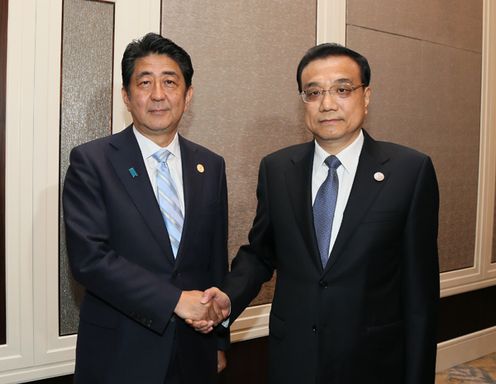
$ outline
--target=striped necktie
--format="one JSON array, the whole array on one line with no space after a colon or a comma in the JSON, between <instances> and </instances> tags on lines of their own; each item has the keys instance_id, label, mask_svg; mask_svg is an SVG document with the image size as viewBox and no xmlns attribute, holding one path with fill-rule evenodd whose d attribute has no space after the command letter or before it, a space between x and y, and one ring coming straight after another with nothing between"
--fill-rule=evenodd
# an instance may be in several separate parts
<instances>
[{"instance_id":1,"label":"striped necktie","mask_svg":"<svg viewBox=\"0 0 496 384\"><path fill-rule=\"evenodd\" d=\"M329 169L327 177L319 189L316 196L313 207L314 223L315 231L323 267L325 268L329 257L329 251L332 227L338 192L339 182L336 170L341 164L338 158L332 155L326 158L325 162Z\"/></svg>"},{"instance_id":2,"label":"striped necktie","mask_svg":"<svg viewBox=\"0 0 496 384\"><path fill-rule=\"evenodd\" d=\"M157 183L157 195L159 206L167 228L174 256L176 257L181 238L184 219L178 194L173 182L167 162L168 157L171 153L166 149L162 149L153 154L153 158L159 163L157 167L157 175L156 179Z\"/></svg>"}]
</instances>

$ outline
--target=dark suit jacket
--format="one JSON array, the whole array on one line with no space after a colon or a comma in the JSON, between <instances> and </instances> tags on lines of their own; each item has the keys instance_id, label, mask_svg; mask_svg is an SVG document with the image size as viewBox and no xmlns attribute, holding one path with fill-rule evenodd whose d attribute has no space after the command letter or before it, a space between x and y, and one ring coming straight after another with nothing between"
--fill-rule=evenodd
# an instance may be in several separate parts
<instances>
[{"instance_id":1,"label":"dark suit jacket","mask_svg":"<svg viewBox=\"0 0 496 384\"><path fill-rule=\"evenodd\" d=\"M355 178L339 232L328 263L324 270L321 264L313 224L311 193L311 182L314 142L306 143L281 150L264 158L261 163L257 193L258 205L255 219L249 235L249 244L241 247L233 263L224 288L232 301L232 319L236 318L258 291L262 282L268 280L277 268L277 277L270 319L269 344L269 372L271 384L434 384L436 345L436 315L439 296L439 281L437 252L438 188L434 170L430 158L409 148L389 143L375 141L366 134ZM383 172L384 181L374 179L375 172Z\"/></svg>"},{"instance_id":2,"label":"dark suit jacket","mask_svg":"<svg viewBox=\"0 0 496 384\"><path fill-rule=\"evenodd\" d=\"M132 128L128 128L123 132L79 146L72 150L63 193L63 202L69 260L74 277L87 289L81 307L76 359L76 383L106 383L163 383L175 347L184 383L213 383L215 379L218 342L216 335L203 335L195 332L173 313L182 290L203 289L219 284L227 270L227 202L225 166L222 158L206 149L180 137L185 203L185 219L180 246L176 261L173 256L166 228L150 183L142 156ZM197 164L203 164L204 173L198 171ZM131 167L138 175L132 176Z\"/></svg>"}]
</instances>

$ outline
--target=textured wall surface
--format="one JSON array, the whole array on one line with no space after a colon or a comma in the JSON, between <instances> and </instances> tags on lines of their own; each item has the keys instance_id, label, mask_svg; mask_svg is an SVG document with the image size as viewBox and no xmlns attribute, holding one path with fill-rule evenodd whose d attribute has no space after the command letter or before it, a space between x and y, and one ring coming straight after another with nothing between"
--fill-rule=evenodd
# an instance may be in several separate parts
<instances>
[{"instance_id":1,"label":"textured wall surface","mask_svg":"<svg viewBox=\"0 0 496 384\"><path fill-rule=\"evenodd\" d=\"M237 1L199 0L162 0L163 14L162 34L185 48L191 54L195 72L193 83L195 90L192 108L180 130L185 136L215 151L226 158L229 196L229 248L231 258L245 241L254 216L256 204L255 192L259 162L263 156L285 146L309 140L303 124L301 100L298 95L295 77L297 64L306 50L315 44L316 18L316 1L296 0L290 2L278 0ZM271 301L273 285L268 283L254 303L263 303Z\"/></svg>"},{"instance_id":2,"label":"textured wall surface","mask_svg":"<svg viewBox=\"0 0 496 384\"><path fill-rule=\"evenodd\" d=\"M109 3L102 3L79 0L64 0L63 11L62 78L61 103L60 148L60 182L62 187L69 161L69 153L74 146L111 133L112 94L114 5ZM60 244L59 248L60 270L60 334L64 335L77 332L79 299L82 291L71 278L67 260L62 210L60 207Z\"/></svg>"},{"instance_id":3,"label":"textured wall surface","mask_svg":"<svg viewBox=\"0 0 496 384\"><path fill-rule=\"evenodd\" d=\"M372 70L372 94L370 112L365 126L374 137L410 146L428 154L433 158L439 181L441 197L439 243L441 270L446 271L473 266L475 240L479 157L482 19L482 0L469 1L421 0L414 2L402 0L383 0L379 2L368 0L348 0L347 19L347 45L365 55L369 60Z\"/></svg>"}]
</instances>

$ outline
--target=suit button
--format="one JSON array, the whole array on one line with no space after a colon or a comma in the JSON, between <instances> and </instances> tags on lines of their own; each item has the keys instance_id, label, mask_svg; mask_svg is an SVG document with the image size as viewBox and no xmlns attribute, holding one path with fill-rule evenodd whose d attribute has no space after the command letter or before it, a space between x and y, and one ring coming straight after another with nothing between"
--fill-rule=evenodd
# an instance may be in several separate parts
<instances>
[{"instance_id":1,"label":"suit button","mask_svg":"<svg viewBox=\"0 0 496 384\"><path fill-rule=\"evenodd\" d=\"M170 320L171 323L175 323L176 320L174 316L172 316Z\"/></svg>"},{"instance_id":2,"label":"suit button","mask_svg":"<svg viewBox=\"0 0 496 384\"><path fill-rule=\"evenodd\" d=\"M328 286L328 283L326 281L323 280L319 281L319 283L320 287L325 288L329 287Z\"/></svg>"},{"instance_id":3,"label":"suit button","mask_svg":"<svg viewBox=\"0 0 496 384\"><path fill-rule=\"evenodd\" d=\"M317 327L318 326L314 325L312 327L312 332L315 333L317 332Z\"/></svg>"}]
</instances>

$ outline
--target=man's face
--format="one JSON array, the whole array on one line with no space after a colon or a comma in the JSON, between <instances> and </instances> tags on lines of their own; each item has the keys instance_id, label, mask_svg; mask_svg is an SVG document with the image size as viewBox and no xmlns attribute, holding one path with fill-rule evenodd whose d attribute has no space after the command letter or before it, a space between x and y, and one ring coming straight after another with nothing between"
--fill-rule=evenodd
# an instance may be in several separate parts
<instances>
[{"instance_id":1,"label":"man's face","mask_svg":"<svg viewBox=\"0 0 496 384\"><path fill-rule=\"evenodd\" d=\"M152 54L136 60L134 70L130 80L129 90L122 89L123 100L132 116L134 125L139 132L158 143L163 144L163 138L172 139L176 131L180 120L184 112L188 109L193 93L192 87L186 90L185 80L177 63L166 55Z\"/></svg>"},{"instance_id":2,"label":"man's face","mask_svg":"<svg viewBox=\"0 0 496 384\"><path fill-rule=\"evenodd\" d=\"M307 127L313 134L318 143L331 154L336 154L350 144L358 135L366 114L370 95L370 89L361 87L350 93L348 97L343 98L339 95L326 92L320 100L304 103L305 111L305 120ZM332 56L310 62L303 70L301 78L303 91L313 88L327 90L333 86L346 84L355 87L361 84L360 68L353 60L345 56Z\"/></svg>"}]
</instances>

